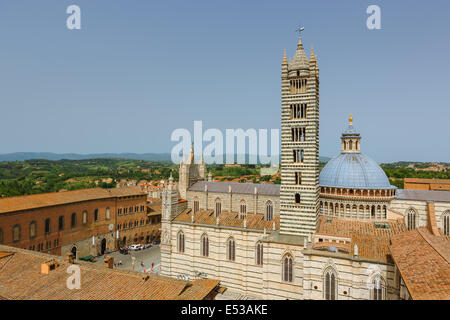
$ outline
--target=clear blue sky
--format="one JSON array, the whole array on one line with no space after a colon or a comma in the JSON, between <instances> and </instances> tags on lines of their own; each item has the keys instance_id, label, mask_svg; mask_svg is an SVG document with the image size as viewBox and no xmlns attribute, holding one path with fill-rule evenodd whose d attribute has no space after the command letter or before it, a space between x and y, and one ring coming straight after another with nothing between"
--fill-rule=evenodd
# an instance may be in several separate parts
<instances>
[{"instance_id":1,"label":"clear blue sky","mask_svg":"<svg viewBox=\"0 0 450 320\"><path fill-rule=\"evenodd\" d=\"M194 120L203 120L204 128L280 128L280 72L283 48L292 58L297 42L296 28L300 24L304 26L303 41L308 54L313 44L321 72L320 105L320 155L334 157L340 150L339 137L347 125L348 114L353 113L355 127L363 136L362 151L380 162L404 160L423 161L450 161L450 31L450 1L362 1L223 1L130 1L72 0L34 1L0 0L0 81L1 135L0 153L23 151L66 153L137 152L169 152L175 143L170 141L170 133L177 128L192 129ZM382 30L369 31L366 27L366 7L371 4L379 4L382 11ZM74 32L66 28L66 7L72 4L80 5L82 13L82 29Z\"/></svg>"}]
</instances>

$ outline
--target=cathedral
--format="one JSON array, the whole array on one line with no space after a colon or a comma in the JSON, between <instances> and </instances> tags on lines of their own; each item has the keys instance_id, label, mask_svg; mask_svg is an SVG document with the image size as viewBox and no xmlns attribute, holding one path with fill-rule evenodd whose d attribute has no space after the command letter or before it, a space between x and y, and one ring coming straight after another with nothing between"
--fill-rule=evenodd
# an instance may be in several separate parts
<instances>
[{"instance_id":1,"label":"cathedral","mask_svg":"<svg viewBox=\"0 0 450 320\"><path fill-rule=\"evenodd\" d=\"M166 276L192 279L205 278L218 280L227 289L223 298L234 299L321 299L330 300L449 299L450 217L450 191L401 190L391 185L387 176L376 162L362 152L362 138L353 125L352 115L341 137L341 153L329 161L319 173L319 70L317 58L312 50L308 59L300 37L293 59L288 61L285 51L281 66L281 185L217 182L207 175L203 156L197 164L192 147L189 159L180 163L179 184L175 187L172 176L163 193L161 255L161 273Z\"/></svg>"}]
</instances>

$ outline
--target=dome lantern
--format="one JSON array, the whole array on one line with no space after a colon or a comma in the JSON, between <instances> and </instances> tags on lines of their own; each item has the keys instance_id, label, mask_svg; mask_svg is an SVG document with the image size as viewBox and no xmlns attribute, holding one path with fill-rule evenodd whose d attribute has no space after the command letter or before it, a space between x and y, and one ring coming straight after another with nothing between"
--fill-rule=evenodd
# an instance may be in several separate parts
<instances>
[{"instance_id":1,"label":"dome lantern","mask_svg":"<svg viewBox=\"0 0 450 320\"><path fill-rule=\"evenodd\" d=\"M342 145L342 153L360 153L360 142L361 138L359 133L357 133L353 127L353 118L352 114L350 114L349 119L349 124L348 128L344 132L341 137Z\"/></svg>"}]
</instances>

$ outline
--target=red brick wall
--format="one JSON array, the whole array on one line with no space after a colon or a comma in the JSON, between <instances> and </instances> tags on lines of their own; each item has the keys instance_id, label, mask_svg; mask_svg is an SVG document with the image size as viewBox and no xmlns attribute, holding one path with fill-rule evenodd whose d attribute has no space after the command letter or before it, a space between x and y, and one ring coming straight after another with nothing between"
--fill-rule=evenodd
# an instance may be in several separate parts
<instances>
[{"instance_id":1,"label":"red brick wall","mask_svg":"<svg viewBox=\"0 0 450 320\"><path fill-rule=\"evenodd\" d=\"M38 245L43 244L43 252L59 255L61 254L61 246L102 234L110 232L108 226L113 223L115 232L117 225L117 208L125 206L146 206L146 195L137 195L132 197L110 198L97 200L93 200L30 210L12 213L0 213L0 229L2 229L3 237L2 244L27 249L31 249L34 245L34 250L38 250ZM20 224L20 241L13 243L13 227ZM30 239L30 222L36 221L36 237ZM64 228L61 232L58 229L59 216L64 216ZM49 234L45 234L45 220L49 217L51 222ZM84 226L82 223L82 212L88 211L88 221ZM76 213L76 226L71 229L71 217L72 213ZM106 210L109 206L111 214L109 220L106 220ZM94 209L98 209L98 221L94 221ZM50 249L47 249L47 242L51 242ZM55 247L55 240L59 241Z\"/></svg>"}]
</instances>

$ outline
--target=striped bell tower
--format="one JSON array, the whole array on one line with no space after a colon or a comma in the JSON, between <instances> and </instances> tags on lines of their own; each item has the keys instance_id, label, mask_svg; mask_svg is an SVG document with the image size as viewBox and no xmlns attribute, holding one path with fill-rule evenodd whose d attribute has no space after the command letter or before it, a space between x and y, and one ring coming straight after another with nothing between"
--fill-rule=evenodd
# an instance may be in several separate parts
<instances>
[{"instance_id":1,"label":"striped bell tower","mask_svg":"<svg viewBox=\"0 0 450 320\"><path fill-rule=\"evenodd\" d=\"M280 210L280 234L286 234L308 236L315 231L317 218L319 214L319 70L317 61L312 48L310 59L306 56L303 46L301 36L299 36L299 40L295 54L292 60L288 63L285 51L282 63L282 71L281 150L281 173Z\"/></svg>"}]
</instances>

